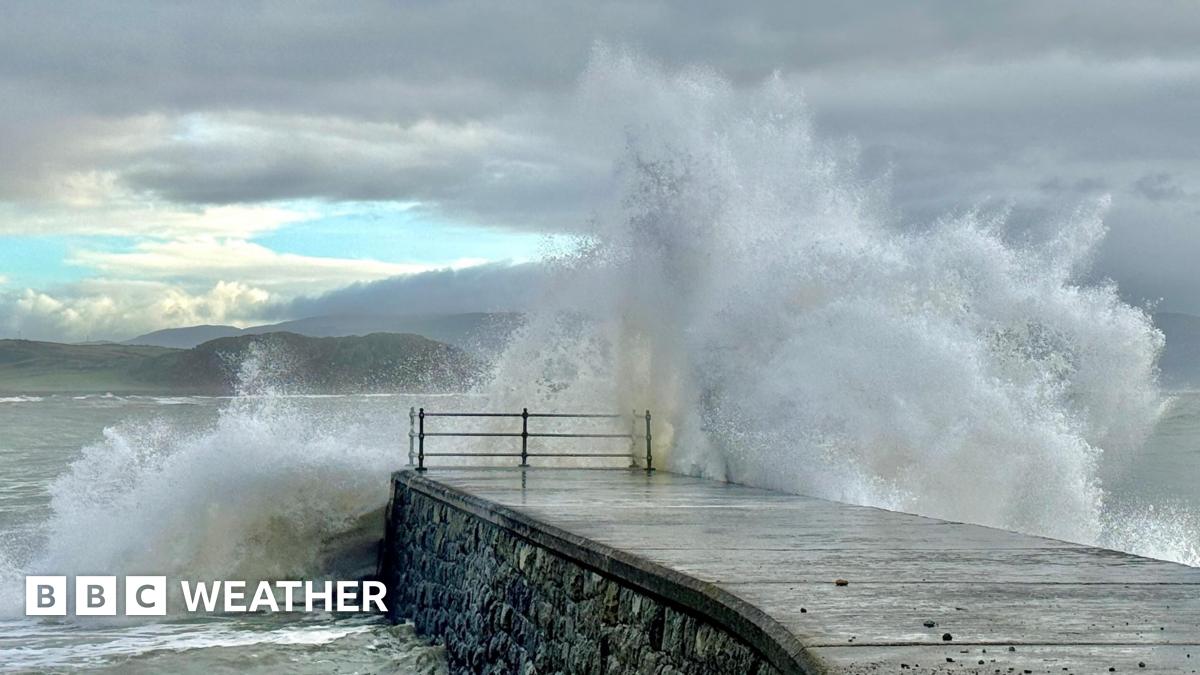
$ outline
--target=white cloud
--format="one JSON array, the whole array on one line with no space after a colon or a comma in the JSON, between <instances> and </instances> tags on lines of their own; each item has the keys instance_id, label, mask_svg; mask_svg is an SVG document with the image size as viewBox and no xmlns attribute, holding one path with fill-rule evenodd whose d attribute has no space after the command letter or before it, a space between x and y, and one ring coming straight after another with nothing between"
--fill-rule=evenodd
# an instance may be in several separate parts
<instances>
[{"instance_id":1,"label":"white cloud","mask_svg":"<svg viewBox=\"0 0 1200 675\"><path fill-rule=\"evenodd\" d=\"M168 237L181 236L246 237L276 229L287 224L317 217L315 212L269 204L255 205L231 205L194 208L166 203L133 200L126 192L110 192L111 201L104 200L100 186L71 191L69 200L61 204L37 205L0 204L0 235L42 235L49 234ZM101 178L93 177L79 180L103 182ZM87 190L94 190L95 194L83 195Z\"/></svg>"},{"instance_id":2,"label":"white cloud","mask_svg":"<svg viewBox=\"0 0 1200 675\"><path fill-rule=\"evenodd\" d=\"M241 239L208 237L200 237L163 241L149 240L138 243L131 252L80 250L73 253L67 262L95 269L104 276L198 284L218 279L236 279L243 283L291 295L323 291L357 282L411 274L449 267L462 267L481 262L477 260L459 260L444 264L391 263L375 260L309 256L277 252L259 244Z\"/></svg>"},{"instance_id":3,"label":"white cloud","mask_svg":"<svg viewBox=\"0 0 1200 675\"><path fill-rule=\"evenodd\" d=\"M405 277L431 271L464 269L487 261L476 259L462 259L439 264L413 264L281 253L251 241L229 237L203 236L162 240L146 238L127 251L74 250L66 262L94 270L95 277L49 289L11 288L0 290L0 338L20 335L32 339L75 341L89 339L124 339L160 328L215 323L245 326L275 321L279 307L299 297L323 293L358 283Z\"/></svg>"},{"instance_id":4,"label":"white cloud","mask_svg":"<svg viewBox=\"0 0 1200 675\"><path fill-rule=\"evenodd\" d=\"M84 281L49 293L30 289L0 295L0 330L7 336L23 335L26 339L41 339L74 341L88 339L124 339L162 327L215 323L246 325L256 323L260 312L268 306L273 296L267 290L238 282L219 282L209 288L195 293L181 286L154 282L101 280Z\"/></svg>"},{"instance_id":5,"label":"white cloud","mask_svg":"<svg viewBox=\"0 0 1200 675\"><path fill-rule=\"evenodd\" d=\"M279 307L301 296L343 288L356 283L399 278L437 270L461 270L487 262L479 259L462 259L443 264L401 264L370 260L316 257L276 252L258 244L240 239L201 237L163 241L145 240L128 252L75 251L68 262L94 269L100 276L46 290L28 288L0 291L0 338L20 335L32 339L75 341L89 339L123 339L161 328L215 323L245 326L276 321Z\"/></svg>"}]
</instances>

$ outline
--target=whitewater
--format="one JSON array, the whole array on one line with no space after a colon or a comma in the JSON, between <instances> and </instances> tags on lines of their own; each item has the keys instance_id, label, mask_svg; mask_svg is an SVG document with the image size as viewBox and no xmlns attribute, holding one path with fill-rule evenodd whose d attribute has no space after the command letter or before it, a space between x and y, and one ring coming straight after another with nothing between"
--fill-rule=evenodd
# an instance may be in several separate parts
<instances>
[{"instance_id":1,"label":"whitewater","mask_svg":"<svg viewBox=\"0 0 1200 675\"><path fill-rule=\"evenodd\" d=\"M611 407L634 401L659 413L668 467L675 471L1197 562L1195 519L1182 513L1156 525L1154 541L1108 507L1105 484L1126 472L1169 403L1157 385L1156 361L1164 342L1145 310L1122 302L1114 283L1084 284L1103 233L1107 199L1071 206L1038 237L1010 230L1004 214L965 210L929 223L902 223L891 203L886 178L863 178L854 144L820 140L802 96L777 76L748 92L703 69L670 74L632 55L600 49L581 85L579 117L604 115L589 126L613 131L627 149L616 170L613 206L590 220L583 247L559 260L552 288L499 364L496 382L511 383L506 401L537 399L539 405Z\"/></svg>"},{"instance_id":2,"label":"whitewater","mask_svg":"<svg viewBox=\"0 0 1200 675\"><path fill-rule=\"evenodd\" d=\"M1003 212L967 210L924 223L905 222L892 202L887 177L865 177L853 142L822 139L800 92L777 76L747 90L704 68L671 73L628 53L599 48L581 82L571 118L586 143L613 149L614 165L606 206L575 227L575 248L549 256L546 288L481 385L436 403L447 409L654 410L657 464L673 471L1065 539L1200 565L1200 495L1162 498L1155 484L1132 491L1130 475L1145 475L1146 446L1165 420L1193 429L1183 447L1200 446L1196 397L1162 393L1155 364L1164 342L1145 310L1122 302L1114 283L1088 283L1090 262L1104 235L1105 200L1069 205L1037 235L1014 231ZM427 396L308 398L283 395L268 353L242 365L244 396L214 402L179 398L147 402L159 412L124 421L119 401L78 400L74 405L116 406L100 437L18 486L0 560L0 613L33 636L42 628L18 618L23 574L158 574L195 579L349 578L372 571L389 475L406 461L407 407L435 400ZM328 641L380 635L378 625L311 624L312 619L294 624ZM2 407L65 405L64 401L14 395ZM198 627L178 630L191 641Z\"/></svg>"}]
</instances>

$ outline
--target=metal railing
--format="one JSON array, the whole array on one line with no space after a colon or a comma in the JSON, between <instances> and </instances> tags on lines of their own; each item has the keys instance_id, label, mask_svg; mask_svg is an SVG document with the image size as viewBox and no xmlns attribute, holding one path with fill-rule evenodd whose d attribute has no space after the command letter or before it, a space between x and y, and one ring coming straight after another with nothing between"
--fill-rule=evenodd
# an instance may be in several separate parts
<instances>
[{"instance_id":1,"label":"metal railing","mask_svg":"<svg viewBox=\"0 0 1200 675\"><path fill-rule=\"evenodd\" d=\"M528 457L564 457L629 458L631 468L637 466L636 441L645 439L645 471L653 472L651 413L647 409L642 417L636 410L629 416L620 414L566 413L531 413L526 407L519 413L430 412L422 408L410 408L409 455L409 466L414 465L414 458L418 472L426 472L425 457L520 457L520 467L529 466ZM567 453L529 452L528 442L530 438L622 438L630 440L630 451L623 453ZM630 433L554 433L529 431L530 418L600 419L631 419ZM425 452L425 441L426 437L493 437L521 439L521 452ZM432 417L495 418L521 418L521 432L472 432L450 431L429 432L425 431L425 419ZM645 434L638 434L638 424L644 418Z\"/></svg>"}]
</instances>

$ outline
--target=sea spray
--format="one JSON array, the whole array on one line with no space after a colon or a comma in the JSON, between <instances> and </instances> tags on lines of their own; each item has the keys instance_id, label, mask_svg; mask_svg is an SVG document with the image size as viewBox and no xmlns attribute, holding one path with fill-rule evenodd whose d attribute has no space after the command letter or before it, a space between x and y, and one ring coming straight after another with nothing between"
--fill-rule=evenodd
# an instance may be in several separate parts
<instances>
[{"instance_id":1,"label":"sea spray","mask_svg":"<svg viewBox=\"0 0 1200 675\"><path fill-rule=\"evenodd\" d=\"M1102 234L1104 203L1085 204L1052 225L1052 238L1015 245L1001 215L965 212L919 226L895 221L884 181L863 179L852 146L819 141L800 95L776 77L747 92L704 70L668 74L631 56L599 51L581 83L577 118L593 143L625 148L614 175L612 205L590 220L579 248L552 261L541 309L528 315L475 400L443 399L445 409L600 411L650 407L655 413L656 454L672 470L1107 545L1198 564L1194 515L1143 505L1112 509L1104 485L1129 465L1162 407L1153 367L1163 340L1142 310L1121 303L1114 287L1079 282ZM241 391L205 429L150 422L112 426L51 488L53 507L44 549L29 563L0 560L5 608L18 607L20 574L164 574L195 579L280 579L337 575L371 565L390 472L403 465L407 402L378 414L307 406L280 393L289 358L268 350L241 363Z\"/></svg>"},{"instance_id":2,"label":"sea spray","mask_svg":"<svg viewBox=\"0 0 1200 675\"><path fill-rule=\"evenodd\" d=\"M924 225L900 222L889 204L886 182L862 177L853 145L820 142L801 96L778 76L746 90L702 69L670 74L636 57L599 48L582 81L578 114L595 138L622 139L627 153L618 166L614 207L595 214L579 252L560 260L556 280L498 364L490 394L509 404L525 401L556 409L650 407L658 413L660 452L672 470L1075 540L1132 548L1135 544L1106 523L1104 479L1131 462L1162 409L1155 363L1164 341L1144 310L1122 303L1113 284L1081 282L1103 233L1107 200L1084 204L1045 228L1055 234L1039 241L1011 236L1004 214L966 211Z\"/></svg>"},{"instance_id":3,"label":"sea spray","mask_svg":"<svg viewBox=\"0 0 1200 675\"><path fill-rule=\"evenodd\" d=\"M107 427L102 440L83 449L82 454L50 487L52 515L44 527L45 545L26 565L11 564L4 575L4 610L19 608L20 574L159 574L174 579L238 579L246 581L321 578L350 579L373 572L390 473L403 465L401 417L393 402L373 406L375 413L280 395L273 382L287 379L286 356L271 350L256 353L241 364L241 396L228 400L209 427L176 426L162 419Z\"/></svg>"}]
</instances>

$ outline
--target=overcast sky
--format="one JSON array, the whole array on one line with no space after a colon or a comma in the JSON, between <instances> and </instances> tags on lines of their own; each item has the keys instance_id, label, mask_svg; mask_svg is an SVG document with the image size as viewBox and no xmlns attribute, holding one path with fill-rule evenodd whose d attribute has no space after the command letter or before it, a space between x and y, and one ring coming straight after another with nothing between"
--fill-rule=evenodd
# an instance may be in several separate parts
<instances>
[{"instance_id":1,"label":"overcast sky","mask_svg":"<svg viewBox=\"0 0 1200 675\"><path fill-rule=\"evenodd\" d=\"M1096 262L1096 276L1116 279L1128 300L1200 314L1200 6L1193 2L795 2L605 2L105 3L5 1L0 38L0 335L49 339L124 338L157 328L202 323L253 323L303 312L360 311L409 288L441 289L448 302L457 288L484 309L509 309L527 296L528 267L504 275L506 264L539 260L599 209L617 149L572 126L570 102L596 42L628 48L669 69L705 65L747 89L775 74L805 94L820 134L858 143L865 171L891 171L897 218L918 225L953 209L1011 208L1013 226L1110 194L1109 236ZM468 275L449 273L486 262L494 264ZM444 270L414 281L410 274Z\"/></svg>"}]
</instances>

